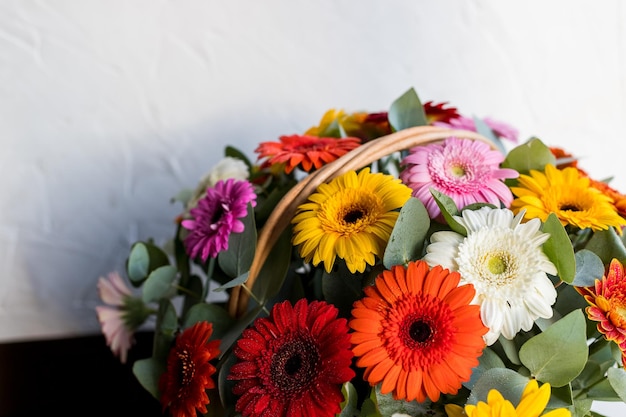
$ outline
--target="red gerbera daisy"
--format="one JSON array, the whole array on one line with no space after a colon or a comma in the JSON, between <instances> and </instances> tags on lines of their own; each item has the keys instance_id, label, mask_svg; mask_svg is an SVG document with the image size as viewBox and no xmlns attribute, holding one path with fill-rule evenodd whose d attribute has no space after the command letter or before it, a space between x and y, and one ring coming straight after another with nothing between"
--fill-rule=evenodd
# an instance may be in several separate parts
<instances>
[{"instance_id":1,"label":"red gerbera daisy","mask_svg":"<svg viewBox=\"0 0 626 417\"><path fill-rule=\"evenodd\" d=\"M425 103L424 102L423 106L427 119L429 123L435 122L439 122L448 123L452 119L460 117L460 115L455 107L444 107L449 103L445 102L436 104L432 101L429 101Z\"/></svg>"},{"instance_id":2,"label":"red gerbera daisy","mask_svg":"<svg viewBox=\"0 0 626 417\"><path fill-rule=\"evenodd\" d=\"M398 265L378 275L374 285L364 289L366 296L355 303L349 326L356 331L352 334L353 352L358 358L356 365L365 368L364 378L373 386L382 382L381 390L383 394L391 392L396 399L416 400L423 403L427 398L436 402L442 394L456 394L463 381L468 381L485 346L482 336L488 331L480 319L480 305L469 305L475 294L474 287L470 284L459 286L460 274L437 266L430 270L426 261L409 262L408 268Z\"/></svg>"},{"instance_id":3,"label":"red gerbera daisy","mask_svg":"<svg viewBox=\"0 0 626 417\"><path fill-rule=\"evenodd\" d=\"M235 407L244 416L333 416L340 411L340 404L343 399L341 391L342 384L356 376L350 366L353 355L350 348L347 320L337 317L338 309L324 301L314 301L309 304L302 298L293 306L287 301L275 304L268 318L258 318L251 328L245 330L233 350L239 361L231 367L228 379L237 381L233 389L234 394L240 396Z\"/></svg>"},{"instance_id":4,"label":"red gerbera daisy","mask_svg":"<svg viewBox=\"0 0 626 417\"><path fill-rule=\"evenodd\" d=\"M608 273L601 280L595 279L595 286L589 287L575 287L578 292L583 295L589 306L585 309L590 320L598 322L597 328L600 333L604 334L607 340L611 340L618 344L622 353L622 362L626 367L626 277L623 265L616 259L612 259L608 269Z\"/></svg>"},{"instance_id":5,"label":"red gerbera daisy","mask_svg":"<svg viewBox=\"0 0 626 417\"><path fill-rule=\"evenodd\" d=\"M361 142L360 138L350 137L338 139L303 135L292 135L290 136L280 136L280 142L261 142L254 152L259 153L259 159L268 158L262 166L270 166L276 164L285 164L285 171L288 175L297 166L308 173L314 166L317 170L323 165L333 161L360 145Z\"/></svg>"},{"instance_id":6,"label":"red gerbera daisy","mask_svg":"<svg viewBox=\"0 0 626 417\"><path fill-rule=\"evenodd\" d=\"M216 371L215 367L209 362L219 354L219 341L209 341L213 331L212 324L205 321L197 323L183 332L177 337L175 345L170 351L168 358L166 372L160 377L159 386L161 394L160 400L164 410L169 407L170 414L175 417L196 417L196 409L203 413L207 413L206 404L210 403L206 390L214 388L215 384L211 377Z\"/></svg>"}]
</instances>

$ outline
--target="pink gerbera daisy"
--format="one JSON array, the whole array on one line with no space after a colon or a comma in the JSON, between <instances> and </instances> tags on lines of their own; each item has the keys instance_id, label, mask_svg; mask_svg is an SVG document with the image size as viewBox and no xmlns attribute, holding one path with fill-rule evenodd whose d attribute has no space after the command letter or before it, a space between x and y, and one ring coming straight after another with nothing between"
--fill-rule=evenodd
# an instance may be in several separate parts
<instances>
[{"instance_id":1,"label":"pink gerbera daisy","mask_svg":"<svg viewBox=\"0 0 626 417\"><path fill-rule=\"evenodd\" d=\"M499 168L500 164L504 159L504 155L498 151L492 149L485 142L450 137L441 143L415 147L410 150L410 154L402 160L403 170L400 175L403 182L413 189L413 196L419 199L423 202L432 218L436 218L440 215L440 211L430 191L431 187L453 199L459 209L473 203L481 202L490 203L500 207L501 202L508 208L513 198L511 191L504 183L504 179L518 177L518 172L512 169Z\"/></svg>"},{"instance_id":2,"label":"pink gerbera daisy","mask_svg":"<svg viewBox=\"0 0 626 417\"><path fill-rule=\"evenodd\" d=\"M246 217L248 202L254 207L256 203L256 196L250 183L244 180L232 179L220 180L214 186L207 189L206 196L197 202L197 206L189 211L192 219L182 220L181 225L190 231L184 242L188 255L193 258L200 257L204 262L210 257L216 257L218 253L228 249L228 240L231 233L241 233L244 229L244 225L240 218Z\"/></svg>"}]
</instances>

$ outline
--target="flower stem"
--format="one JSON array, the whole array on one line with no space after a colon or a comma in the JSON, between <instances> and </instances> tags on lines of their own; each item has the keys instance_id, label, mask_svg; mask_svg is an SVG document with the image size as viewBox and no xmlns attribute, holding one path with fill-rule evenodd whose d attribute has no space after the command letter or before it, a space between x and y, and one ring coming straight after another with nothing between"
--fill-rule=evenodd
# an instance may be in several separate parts
<instances>
[{"instance_id":1,"label":"flower stem","mask_svg":"<svg viewBox=\"0 0 626 417\"><path fill-rule=\"evenodd\" d=\"M243 284L241 284L241 286L259 306L261 306L263 311L268 315L269 315L269 311L267 309L264 304L261 303L261 302L251 290L250 287L249 289L245 283Z\"/></svg>"}]
</instances>

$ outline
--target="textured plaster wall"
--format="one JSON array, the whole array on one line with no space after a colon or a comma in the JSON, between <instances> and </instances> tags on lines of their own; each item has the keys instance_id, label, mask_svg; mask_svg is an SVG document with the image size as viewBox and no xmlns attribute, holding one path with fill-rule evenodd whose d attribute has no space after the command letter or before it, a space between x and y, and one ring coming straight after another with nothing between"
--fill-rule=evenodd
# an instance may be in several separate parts
<instances>
[{"instance_id":1,"label":"textured plaster wall","mask_svg":"<svg viewBox=\"0 0 626 417\"><path fill-rule=\"evenodd\" d=\"M152 237L159 243L171 236L178 207L168 202L181 188L194 186L198 178L221 158L225 143L236 145L251 156L258 141L275 140L282 134L299 133L316 123L327 108L380 111L410 87L415 87L422 100L448 101L464 113L497 118L518 126L523 140L534 135L583 157L583 166L598 179L615 175L614 186L626 192L623 157L626 146L626 8L621 1L510 1L326 0L310 1L112 0L0 0L0 341L29 340L100 332L93 309L97 303L96 280L113 269L122 270L131 242Z\"/></svg>"}]
</instances>

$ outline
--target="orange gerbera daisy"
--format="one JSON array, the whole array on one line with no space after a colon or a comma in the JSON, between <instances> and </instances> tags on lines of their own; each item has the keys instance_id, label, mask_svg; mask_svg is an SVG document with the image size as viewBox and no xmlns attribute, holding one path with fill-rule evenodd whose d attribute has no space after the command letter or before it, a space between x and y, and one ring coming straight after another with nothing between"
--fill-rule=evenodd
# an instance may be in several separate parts
<instances>
[{"instance_id":1,"label":"orange gerbera daisy","mask_svg":"<svg viewBox=\"0 0 626 417\"><path fill-rule=\"evenodd\" d=\"M354 304L350 326L355 331L352 335L353 351L358 358L356 365L365 368L364 377L372 386L382 382L381 392L385 394L391 392L396 399L416 400L421 403L427 398L436 402L442 394L457 394L462 382L468 381L485 346L482 336L488 331L480 319L480 306L469 304L475 295L474 287L470 284L459 286L460 274L437 266L429 270L428 264L422 260L409 263L407 267L399 265L378 275L374 285L364 289L365 297Z\"/></svg>"},{"instance_id":2,"label":"orange gerbera daisy","mask_svg":"<svg viewBox=\"0 0 626 417\"><path fill-rule=\"evenodd\" d=\"M618 344L622 353L622 362L626 366L626 281L624 268L621 262L616 259L612 259L609 266L607 274L600 280L595 280L595 285L591 287L575 287L578 292L583 295L589 306L585 309L589 319L598 322L597 328L600 333L604 334L607 340L611 340Z\"/></svg>"},{"instance_id":3,"label":"orange gerbera daisy","mask_svg":"<svg viewBox=\"0 0 626 417\"><path fill-rule=\"evenodd\" d=\"M360 145L361 140L353 137L341 138L342 139L324 137L320 137L305 135L293 135L289 136L281 136L279 142L262 142L254 151L259 154L259 160L266 158L262 166L271 166L277 164L285 164L285 172L289 175L297 166L308 173L314 166L317 170L323 165L333 161Z\"/></svg>"},{"instance_id":4,"label":"orange gerbera daisy","mask_svg":"<svg viewBox=\"0 0 626 417\"><path fill-rule=\"evenodd\" d=\"M216 372L216 368L209 362L219 355L219 341L209 341L213 330L211 323L204 321L198 323L187 329L177 337L175 345L169 352L166 372L160 377L159 386L161 394L161 402L164 411L168 406L172 417L196 417L196 409L207 414L206 404L210 403L206 390L216 387L210 376Z\"/></svg>"}]
</instances>

